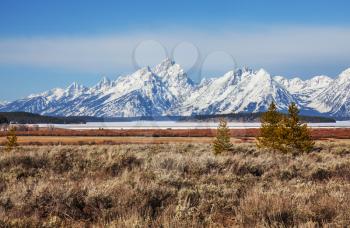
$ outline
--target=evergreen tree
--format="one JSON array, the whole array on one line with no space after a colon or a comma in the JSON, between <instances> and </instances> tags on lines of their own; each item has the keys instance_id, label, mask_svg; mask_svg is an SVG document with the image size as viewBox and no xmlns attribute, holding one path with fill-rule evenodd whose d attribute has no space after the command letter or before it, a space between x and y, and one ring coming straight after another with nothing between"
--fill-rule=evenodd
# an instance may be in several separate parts
<instances>
[{"instance_id":1,"label":"evergreen tree","mask_svg":"<svg viewBox=\"0 0 350 228\"><path fill-rule=\"evenodd\" d=\"M233 145L232 144L230 141L230 132L228 127L227 126L227 122L226 120L222 118L220 121L219 125L217 129L217 133L216 138L213 143L213 150L215 155L217 155L223 152L229 151L232 150Z\"/></svg>"},{"instance_id":2,"label":"evergreen tree","mask_svg":"<svg viewBox=\"0 0 350 228\"><path fill-rule=\"evenodd\" d=\"M295 103L291 103L288 110L288 117L283 122L284 127L284 131L282 134L282 138L286 147L287 152L291 152L295 154L303 152L309 152L313 149L314 143L311 137L310 131L309 130L307 124L301 123L299 116L299 109Z\"/></svg>"},{"instance_id":3,"label":"evergreen tree","mask_svg":"<svg viewBox=\"0 0 350 228\"><path fill-rule=\"evenodd\" d=\"M281 140L279 137L282 130L281 128L280 130L280 124L282 120L282 116L277 110L277 108L274 102L272 102L269 107L267 112L264 113L261 117L261 121L260 134L257 138L258 143L256 144L260 147L271 148L275 150L277 149L280 150L281 148Z\"/></svg>"},{"instance_id":4,"label":"evergreen tree","mask_svg":"<svg viewBox=\"0 0 350 228\"><path fill-rule=\"evenodd\" d=\"M10 151L16 147L18 146L17 141L16 131L14 127L11 127L7 136L6 147L6 151Z\"/></svg>"},{"instance_id":5,"label":"evergreen tree","mask_svg":"<svg viewBox=\"0 0 350 228\"><path fill-rule=\"evenodd\" d=\"M288 116L285 116L277 112L276 104L272 103L271 104L267 112L262 115L261 120L260 136L257 139L259 148L260 147L270 148L274 150L278 150L284 153L291 153L296 154L304 152L309 152L313 149L314 143L312 140L310 132L306 124L301 123L299 116L299 109L295 103L291 103L288 110Z\"/></svg>"}]
</instances>

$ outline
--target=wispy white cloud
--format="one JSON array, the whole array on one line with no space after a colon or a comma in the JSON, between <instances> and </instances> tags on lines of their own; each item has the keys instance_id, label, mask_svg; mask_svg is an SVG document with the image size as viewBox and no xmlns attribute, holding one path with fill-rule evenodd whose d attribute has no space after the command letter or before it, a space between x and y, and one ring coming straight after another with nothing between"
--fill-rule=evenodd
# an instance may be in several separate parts
<instances>
[{"instance_id":1,"label":"wispy white cloud","mask_svg":"<svg viewBox=\"0 0 350 228\"><path fill-rule=\"evenodd\" d=\"M93 72L95 71L124 72L133 70L133 53L135 54L137 62L141 64L154 64L166 55L160 45L148 40L155 40L166 48L168 54L174 53L172 48L181 42L190 43L198 47L202 62L204 57L215 51L223 51L234 57L238 65L245 65L259 67L265 67L269 69L291 65L295 66L308 64L319 65L341 62L346 63L350 58L350 28L342 27L266 27L249 31L226 28L216 31L198 31L186 29L176 29L160 30L156 32L135 32L128 34L120 34L100 36L80 37L59 37L8 39L0 39L0 65L26 65L36 67L50 67ZM222 57L210 58L210 62L206 62L207 71L220 70L227 55ZM195 56L192 52L188 55ZM183 52L181 56L187 56ZM187 50L193 52L192 48ZM134 52L135 47L139 48Z\"/></svg>"}]
</instances>

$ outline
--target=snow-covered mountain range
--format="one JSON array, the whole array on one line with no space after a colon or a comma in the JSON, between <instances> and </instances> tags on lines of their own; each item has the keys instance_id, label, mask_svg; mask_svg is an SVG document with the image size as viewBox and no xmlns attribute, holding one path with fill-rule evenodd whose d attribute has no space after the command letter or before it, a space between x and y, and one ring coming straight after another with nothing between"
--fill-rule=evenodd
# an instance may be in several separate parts
<instances>
[{"instance_id":1,"label":"snow-covered mountain range","mask_svg":"<svg viewBox=\"0 0 350 228\"><path fill-rule=\"evenodd\" d=\"M168 58L154 68L146 67L138 70L132 74L119 77L114 81L104 78L96 85L90 88L74 83L65 89L57 88L8 103L0 104L0 111L23 111L48 115L115 117L178 115L213 114L239 112L256 112L265 111L271 102L275 102L281 111L286 111L288 106L292 102L296 102L305 114L320 114L343 118L350 117L350 68L343 72L335 79L325 76L317 76L307 80L302 80L298 78L288 79L281 76L272 76L266 71L262 69L256 71L246 68L230 71L220 77L203 80L199 83L195 83L191 80L180 66Z\"/></svg>"}]
</instances>

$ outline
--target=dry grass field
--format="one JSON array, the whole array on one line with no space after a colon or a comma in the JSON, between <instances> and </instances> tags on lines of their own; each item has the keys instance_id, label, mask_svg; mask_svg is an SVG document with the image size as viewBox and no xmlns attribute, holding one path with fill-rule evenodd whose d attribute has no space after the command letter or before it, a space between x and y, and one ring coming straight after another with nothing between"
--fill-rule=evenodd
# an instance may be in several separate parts
<instances>
[{"instance_id":1,"label":"dry grass field","mask_svg":"<svg viewBox=\"0 0 350 228\"><path fill-rule=\"evenodd\" d=\"M54 129L47 129L43 128L38 130L30 131L18 131L15 133L19 136L73 136L96 137L94 136L103 137L214 137L216 134L216 129L135 129L113 130L107 130L103 129L99 130L84 130ZM350 139L350 128L312 128L311 131L312 137L315 139L327 138ZM231 137L241 138L242 137L256 137L259 133L259 129L250 128L252 129L231 129L230 132ZM0 131L0 137L4 137L8 133Z\"/></svg>"},{"instance_id":2,"label":"dry grass field","mask_svg":"<svg viewBox=\"0 0 350 228\"><path fill-rule=\"evenodd\" d=\"M327 226L334 227L345 227L350 225L350 144L318 141L312 153L295 157L266 150L257 149L254 144L236 143L232 152L214 156L210 144L186 143L122 145L44 146L22 146L9 153L4 152L0 154L0 227L85 227L89 226L134 227L228 227L237 226L248 227L261 226L286 227L290 226L311 227Z\"/></svg>"},{"instance_id":3,"label":"dry grass field","mask_svg":"<svg viewBox=\"0 0 350 228\"><path fill-rule=\"evenodd\" d=\"M203 143L207 144L213 142L213 137L130 137L108 137L102 136L98 137L88 136L18 136L18 144L23 146L24 145L76 145L109 145L132 144L156 144L179 143ZM242 137L236 138L232 137L231 142L236 144L243 143L255 143L255 138L251 137ZM323 138L316 141L325 142L329 142L346 144L350 144L350 140L348 139L327 138ZM6 141L6 137L0 137L0 145L5 145Z\"/></svg>"},{"instance_id":4,"label":"dry grass field","mask_svg":"<svg viewBox=\"0 0 350 228\"><path fill-rule=\"evenodd\" d=\"M108 145L131 144L153 144L176 143L210 143L213 141L213 137L129 137L120 137L102 136L98 137L88 136L18 136L18 144L23 145ZM253 142L256 140L253 138L232 138L232 143ZM0 137L0 145L4 145L6 141L6 137Z\"/></svg>"},{"instance_id":5,"label":"dry grass field","mask_svg":"<svg viewBox=\"0 0 350 228\"><path fill-rule=\"evenodd\" d=\"M216 133L216 129L187 129L189 130L155 129L107 130L75 130L55 129L51 130L47 129L41 129L36 131L17 131L18 142L21 145L96 145L141 144L151 144L174 143L211 143ZM315 140L324 141L328 141L347 142L350 138L350 128L330 129L311 129L312 136ZM259 129L231 129L230 133L233 143L255 142L255 137L259 134ZM6 141L6 132L0 132L0 145L4 145Z\"/></svg>"}]
</instances>

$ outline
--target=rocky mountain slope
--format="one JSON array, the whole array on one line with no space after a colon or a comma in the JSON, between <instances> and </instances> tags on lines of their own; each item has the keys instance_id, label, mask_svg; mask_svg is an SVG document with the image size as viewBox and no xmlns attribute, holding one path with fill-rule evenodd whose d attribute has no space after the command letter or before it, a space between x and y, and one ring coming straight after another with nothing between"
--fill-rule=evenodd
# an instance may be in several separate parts
<instances>
[{"instance_id":1,"label":"rocky mountain slope","mask_svg":"<svg viewBox=\"0 0 350 228\"><path fill-rule=\"evenodd\" d=\"M298 78L289 79L279 76L272 77L268 72L262 69L256 71L246 68L230 71L220 77L203 80L199 83L194 83L179 65L167 58L154 68L147 67L140 69L132 74L123 76L113 81L104 78L97 84L90 88L74 83L64 89L58 88L0 105L0 111L23 111L48 115L117 117L177 115L220 114L246 112L264 112L273 100L281 111L286 111L288 106L292 102L296 102L303 111L343 118L350 117L350 69L346 70L335 79L325 76L317 76L308 80L302 80Z\"/></svg>"}]
</instances>

